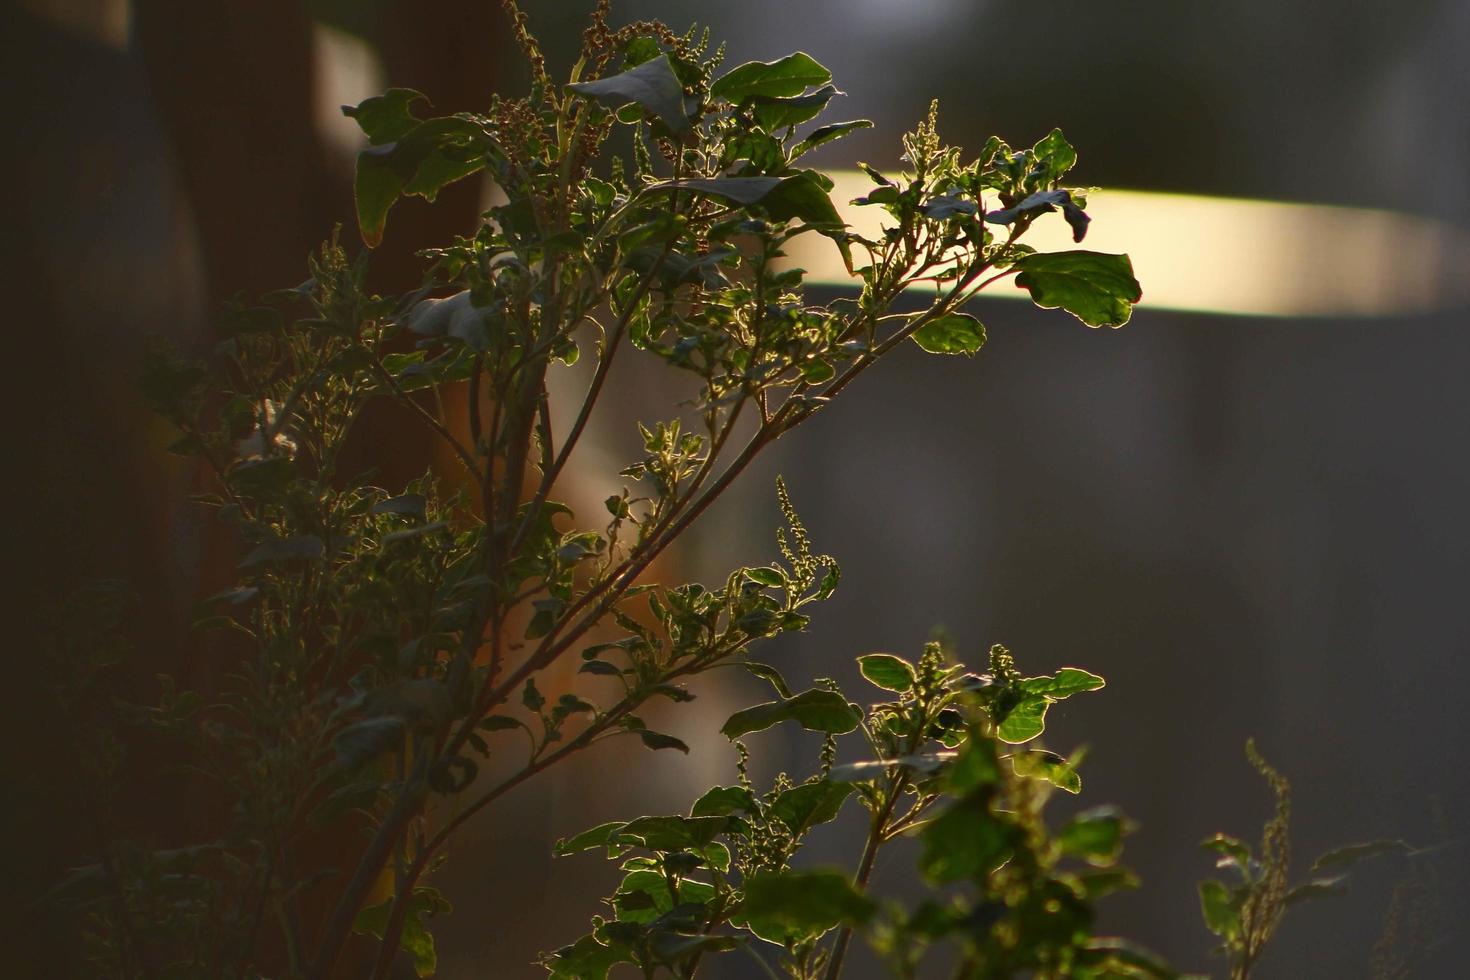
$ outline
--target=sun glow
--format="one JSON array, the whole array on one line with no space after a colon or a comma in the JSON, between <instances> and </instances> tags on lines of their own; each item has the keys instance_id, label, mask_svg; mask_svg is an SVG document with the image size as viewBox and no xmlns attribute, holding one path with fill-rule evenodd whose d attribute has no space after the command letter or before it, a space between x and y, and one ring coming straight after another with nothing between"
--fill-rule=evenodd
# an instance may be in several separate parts
<instances>
[{"instance_id":1,"label":"sun glow","mask_svg":"<svg viewBox=\"0 0 1470 980\"><path fill-rule=\"evenodd\" d=\"M1042 252L1078 248L1129 254L1145 292L1140 308L1270 317L1361 317L1420 314L1470 305L1470 233L1442 222L1391 211L1258 200L1105 189L1089 194L1088 211L1093 219L1084 246L1074 245L1060 214L1043 216L1028 232L1025 241ZM812 284L845 285L853 282L828 240L805 234L788 246L789 264L807 269ZM863 236L876 237L885 216L881 209L847 204L871 189L871 182L859 171L833 171L832 197L844 219ZM1001 282L983 294L987 297L1023 299L1028 294Z\"/></svg>"}]
</instances>

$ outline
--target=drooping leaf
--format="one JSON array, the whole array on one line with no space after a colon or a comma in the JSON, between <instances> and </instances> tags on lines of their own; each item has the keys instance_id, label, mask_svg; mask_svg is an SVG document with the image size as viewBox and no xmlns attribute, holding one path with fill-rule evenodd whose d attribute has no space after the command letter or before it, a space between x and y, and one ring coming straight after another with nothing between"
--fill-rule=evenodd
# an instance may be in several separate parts
<instances>
[{"instance_id":1,"label":"drooping leaf","mask_svg":"<svg viewBox=\"0 0 1470 980\"><path fill-rule=\"evenodd\" d=\"M820 233L832 239L837 246L847 269L852 270L851 250L846 226L816 171L806 170L782 180L780 185L759 202L758 208L775 220L786 221L801 220Z\"/></svg>"},{"instance_id":2,"label":"drooping leaf","mask_svg":"<svg viewBox=\"0 0 1470 980\"><path fill-rule=\"evenodd\" d=\"M637 731L639 737L647 748L655 750L666 749L675 749L687 755L690 750L688 745L681 740L673 736L645 729Z\"/></svg>"},{"instance_id":3,"label":"drooping leaf","mask_svg":"<svg viewBox=\"0 0 1470 980\"><path fill-rule=\"evenodd\" d=\"M757 96L777 98L801 95L809 87L825 85L831 80L831 72L804 52L797 52L772 62L749 62L736 67L713 83L710 89L711 97L737 104Z\"/></svg>"},{"instance_id":4,"label":"drooping leaf","mask_svg":"<svg viewBox=\"0 0 1470 980\"><path fill-rule=\"evenodd\" d=\"M874 653L857 658L859 668L864 677L876 686L885 690L901 693L912 689L916 679L913 667L901 658L890 654Z\"/></svg>"},{"instance_id":5,"label":"drooping leaf","mask_svg":"<svg viewBox=\"0 0 1470 980\"><path fill-rule=\"evenodd\" d=\"M816 870L815 871L759 872L748 877L744 884L744 898L735 920L746 925L760 938L780 944L818 937L841 924L861 925L875 913L875 903L854 889L845 872Z\"/></svg>"},{"instance_id":6,"label":"drooping leaf","mask_svg":"<svg viewBox=\"0 0 1470 980\"><path fill-rule=\"evenodd\" d=\"M1122 327L1130 318L1133 305L1141 300L1141 287L1134 277L1129 256L1082 251L1029 254L1015 264L1019 270L1017 285L1030 291L1033 301L1042 308L1064 308L1090 326Z\"/></svg>"},{"instance_id":7,"label":"drooping leaf","mask_svg":"<svg viewBox=\"0 0 1470 980\"><path fill-rule=\"evenodd\" d=\"M636 104L663 122L674 133L684 133L691 127L685 110L684 87L674 70L667 54L660 54L622 73L593 81L572 84L566 87L577 94L596 99L614 109L630 104Z\"/></svg>"},{"instance_id":8,"label":"drooping leaf","mask_svg":"<svg viewBox=\"0 0 1470 980\"><path fill-rule=\"evenodd\" d=\"M860 711L837 692L813 689L791 698L759 705L737 712L729 718L720 731L732 741L747 734L764 730L784 721L796 721L806 729L833 734L845 734L854 730L862 718Z\"/></svg>"},{"instance_id":9,"label":"drooping leaf","mask_svg":"<svg viewBox=\"0 0 1470 980\"><path fill-rule=\"evenodd\" d=\"M845 226L815 170L804 170L780 181L777 187L768 192L760 201L761 209L774 219L784 221L801 220L821 231L829 232Z\"/></svg>"},{"instance_id":10,"label":"drooping leaf","mask_svg":"<svg viewBox=\"0 0 1470 980\"><path fill-rule=\"evenodd\" d=\"M967 314L955 312L944 315L926 324L911 335L921 348L930 353L974 355L986 342L986 328L975 318Z\"/></svg>"},{"instance_id":11,"label":"drooping leaf","mask_svg":"<svg viewBox=\"0 0 1470 980\"><path fill-rule=\"evenodd\" d=\"M1033 193L1009 208L988 212L984 220L989 223L1007 225L1022 216L1035 213L1053 211L1057 206L1070 201L1070 193L1064 189L1051 189Z\"/></svg>"},{"instance_id":12,"label":"drooping leaf","mask_svg":"<svg viewBox=\"0 0 1470 980\"><path fill-rule=\"evenodd\" d=\"M748 672L769 682L780 696L784 698L789 698L793 696L790 687L777 669L767 664L753 661L739 661L739 665Z\"/></svg>"}]
</instances>

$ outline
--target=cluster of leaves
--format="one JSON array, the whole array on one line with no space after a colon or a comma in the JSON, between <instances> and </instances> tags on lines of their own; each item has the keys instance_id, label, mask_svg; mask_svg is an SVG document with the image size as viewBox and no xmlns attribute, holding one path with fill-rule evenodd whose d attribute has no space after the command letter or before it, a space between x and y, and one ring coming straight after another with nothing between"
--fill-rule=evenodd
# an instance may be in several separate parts
<instances>
[{"instance_id":1,"label":"cluster of leaves","mask_svg":"<svg viewBox=\"0 0 1470 980\"><path fill-rule=\"evenodd\" d=\"M678 738L648 729L637 713L652 698L689 701L685 678L730 663L771 680L781 698L734 715L723 730L733 740L790 719L828 736L818 775L757 794L747 779L704 796L689 817L644 818L577 838L627 859L613 919L550 961L554 972L579 977L621 960L691 975L701 957L740 945L740 930L777 944L795 976L838 975L850 934L860 929L903 976L941 938L959 946L961 975L1168 975L1143 953L1090 936L1091 900L1128 880L1113 864L1127 822L1112 811L1092 811L1049 833L1040 812L1049 789L1079 790L1076 762L1035 747L1049 704L1102 683L1084 670L1023 678L1000 647L985 674L967 674L930 649L916 665L879 654L862 660L864 674L895 697L863 713L828 684L794 695L772 669L748 658L753 643L798 629L839 584L836 562L813 551L783 484L780 561L732 570L720 587L646 582L651 566L764 451L906 340L938 354L975 354L986 332L962 306L983 287L1012 276L1042 306L1066 309L1091 326L1122 326L1141 294L1127 257L1079 250L1041 255L1019 241L1032 223L1058 210L1080 243L1087 230L1084 192L1063 184L1077 156L1059 131L1022 150L992 138L971 161L939 138L935 111L904 139L901 170L866 168L874 188L856 203L884 209L885 230L870 240L846 228L829 196L832 180L800 163L809 151L870 125L863 119L805 128L838 94L826 69L805 53L724 70L706 38L645 22L614 29L599 2L566 85L553 83L521 10L505 3L531 71L530 92L478 112L423 118L421 94L400 88L346 109L368 138L355 178L358 225L369 250L380 241L394 203L481 173L503 194L475 231L430 251L421 287L396 297L370 291L370 250L353 256L334 238L311 261L306 283L230 309L223 340L205 363L162 349L149 359L142 387L181 435L172 448L214 474L202 500L242 543L233 582L201 604L197 625L234 668L220 689L199 692L165 679L160 702L132 710L134 720L187 743L193 767L220 788L229 818L216 838L161 852L118 843L83 873L101 961L114 976L334 976L354 932L379 939L372 977L387 977L400 950L427 976L437 963L428 921L450 906L426 881L462 823L546 768L609 737L635 737L652 750L689 751ZM627 481L593 521L554 499L620 350L662 362L691 390L670 417L641 425L643 452L609 479ZM392 488L347 451L352 442L390 458L370 427L386 405L419 423L457 465ZM877 848L906 832L921 837L925 878L969 891L907 911L878 903L864 888ZM855 877L790 868L803 837L853 798L871 813L869 844ZM853 272L858 295L817 306L802 295L803 272L780 263L787 242L806 232L827 237ZM568 426L553 427L548 376L587 353L595 364ZM833 738L862 729L872 759L837 768ZM366 841L341 874L315 860L325 839L339 849L365 829ZM581 654L575 689L550 691L548 667ZM933 294L918 310L897 300L915 287Z\"/></svg>"},{"instance_id":2,"label":"cluster of leaves","mask_svg":"<svg viewBox=\"0 0 1470 980\"><path fill-rule=\"evenodd\" d=\"M1035 745L1047 703L1103 686L1102 678L1072 667L1042 677L1022 677L1005 648L992 648L989 673L977 674L949 662L936 642L916 661L881 653L858 658L863 675L892 698L863 710L829 684L794 695L776 678L779 699L735 713L721 730L733 741L787 721L824 736L820 768L801 784L782 774L764 794L752 786L741 741L738 785L715 787L696 800L689 813L602 824L557 845L560 855L600 848L620 863L624 878L608 902L613 916L594 919L592 932L544 959L552 978L602 980L617 962L688 978L711 956L739 950L795 979L839 976L851 936L865 935L897 977L916 977L933 947L950 944L955 976L1173 977L1175 973L1133 943L1093 935L1093 902L1134 882L1117 861L1130 823L1112 807L1086 810L1050 831L1043 816L1045 801L1056 788L1080 792L1076 757L1067 760ZM850 799L868 811L868 835L856 870L794 868L791 862L811 832L836 818ZM920 840L919 873L937 892L912 910L874 894L867 884L880 848L901 836ZM840 735L861 739L869 759L834 766ZM775 968L758 950L775 951Z\"/></svg>"}]
</instances>

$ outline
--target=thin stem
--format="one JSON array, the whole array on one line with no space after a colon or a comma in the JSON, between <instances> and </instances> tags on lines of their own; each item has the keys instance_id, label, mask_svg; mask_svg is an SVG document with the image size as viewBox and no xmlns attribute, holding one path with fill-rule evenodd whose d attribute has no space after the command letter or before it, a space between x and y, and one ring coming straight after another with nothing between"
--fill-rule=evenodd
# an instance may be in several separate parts
<instances>
[{"instance_id":1,"label":"thin stem","mask_svg":"<svg viewBox=\"0 0 1470 980\"><path fill-rule=\"evenodd\" d=\"M410 778L394 806L378 829L360 861L352 878L332 914L308 974L314 980L329 980L333 973L354 921L365 897L380 873L401 834L415 814L425 795L425 790L421 772L417 771Z\"/></svg>"},{"instance_id":2,"label":"thin stem","mask_svg":"<svg viewBox=\"0 0 1470 980\"><path fill-rule=\"evenodd\" d=\"M408 406L413 413L451 447L472 477L479 481L478 467L473 457L435 415L427 410L403 390L391 373L386 370L375 356L364 348L368 356L368 361L374 373L389 389L398 401Z\"/></svg>"},{"instance_id":3,"label":"thin stem","mask_svg":"<svg viewBox=\"0 0 1470 980\"><path fill-rule=\"evenodd\" d=\"M903 766L899 765L889 782L889 790L883 806L874 815L854 879L854 886L860 892L865 890L872 872L877 853L886 838L886 825L899 799L903 775ZM843 927L837 938L823 980L837 980L841 973L847 950L851 940L853 928L849 925Z\"/></svg>"}]
</instances>

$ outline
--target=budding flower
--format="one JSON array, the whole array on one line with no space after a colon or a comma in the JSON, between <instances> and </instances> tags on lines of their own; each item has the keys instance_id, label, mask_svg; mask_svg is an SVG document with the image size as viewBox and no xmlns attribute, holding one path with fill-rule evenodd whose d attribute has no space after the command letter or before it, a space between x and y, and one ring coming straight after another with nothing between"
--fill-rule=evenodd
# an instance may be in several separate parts
<instances>
[{"instance_id":1,"label":"budding flower","mask_svg":"<svg viewBox=\"0 0 1470 980\"><path fill-rule=\"evenodd\" d=\"M282 455L293 457L297 449L297 443L279 430L277 424L277 407L273 401L267 399L262 402L265 429L258 423L248 436L236 442L235 448L238 458L242 460L260 459L266 456L266 432L272 433L270 455Z\"/></svg>"}]
</instances>

